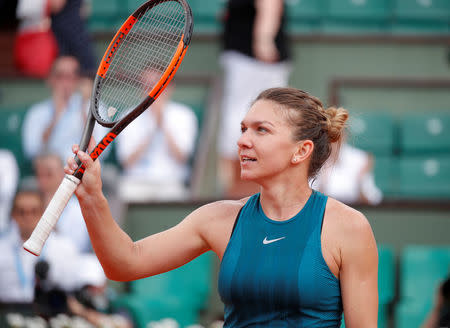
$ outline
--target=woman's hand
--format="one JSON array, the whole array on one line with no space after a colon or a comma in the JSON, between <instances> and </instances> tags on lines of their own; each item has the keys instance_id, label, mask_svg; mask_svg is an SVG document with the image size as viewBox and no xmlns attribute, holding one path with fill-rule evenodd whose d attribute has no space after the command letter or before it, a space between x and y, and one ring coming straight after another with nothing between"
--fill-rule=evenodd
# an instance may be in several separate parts
<instances>
[{"instance_id":1,"label":"woman's hand","mask_svg":"<svg viewBox=\"0 0 450 328\"><path fill-rule=\"evenodd\" d=\"M77 155L80 160L85 167L85 171L82 178L82 182L76 189L75 193L79 200L84 199L94 198L102 194L101 168L99 160L93 161L89 155L79 149L79 145L76 144L72 146L72 150L75 155ZM67 158L67 163L64 169L66 174L73 174L78 167L77 163L73 157ZM91 152L95 147L95 140L91 137L88 148L88 152Z\"/></svg>"}]
</instances>

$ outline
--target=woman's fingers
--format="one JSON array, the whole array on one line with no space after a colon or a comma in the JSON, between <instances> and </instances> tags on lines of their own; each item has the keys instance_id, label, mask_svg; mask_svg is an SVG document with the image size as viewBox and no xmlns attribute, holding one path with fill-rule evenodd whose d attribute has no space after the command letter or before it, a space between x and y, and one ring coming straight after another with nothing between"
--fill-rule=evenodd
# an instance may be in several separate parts
<instances>
[{"instance_id":1,"label":"woman's fingers","mask_svg":"<svg viewBox=\"0 0 450 328\"><path fill-rule=\"evenodd\" d=\"M78 144L74 144L73 146L72 144L72 151L80 160L85 166L86 168L90 166L92 163L92 161L87 153L80 150L80 148ZM69 174L73 174L78 167L78 165L73 157L69 157L67 160L67 163L65 167L64 166L65 173ZM89 153L94 149L96 145L95 141L93 137L91 137L88 147L88 151Z\"/></svg>"},{"instance_id":2,"label":"woman's fingers","mask_svg":"<svg viewBox=\"0 0 450 328\"><path fill-rule=\"evenodd\" d=\"M72 151L74 154L78 154L77 153L79 150L79 146L78 144L74 144L72 147Z\"/></svg>"},{"instance_id":3,"label":"woman's fingers","mask_svg":"<svg viewBox=\"0 0 450 328\"><path fill-rule=\"evenodd\" d=\"M77 152L77 155L80 160L84 166L88 169L92 166L93 162L92 158L86 153L80 150L80 151Z\"/></svg>"},{"instance_id":4,"label":"woman's fingers","mask_svg":"<svg viewBox=\"0 0 450 328\"><path fill-rule=\"evenodd\" d=\"M74 172L78 167L78 165L73 157L68 157L70 158L67 158L66 164L64 168L64 170L66 174L73 174Z\"/></svg>"}]
</instances>

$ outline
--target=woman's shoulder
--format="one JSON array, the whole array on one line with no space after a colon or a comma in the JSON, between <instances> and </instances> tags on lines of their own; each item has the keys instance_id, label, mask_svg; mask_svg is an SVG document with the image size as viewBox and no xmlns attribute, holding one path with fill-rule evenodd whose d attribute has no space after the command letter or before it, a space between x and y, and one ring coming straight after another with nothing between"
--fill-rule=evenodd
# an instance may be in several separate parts
<instances>
[{"instance_id":1,"label":"woman's shoulder","mask_svg":"<svg viewBox=\"0 0 450 328\"><path fill-rule=\"evenodd\" d=\"M238 200L220 200L209 203L202 206L193 212L204 217L214 218L221 219L232 217L236 217L240 209L243 207L250 197L246 197Z\"/></svg>"},{"instance_id":2,"label":"woman's shoulder","mask_svg":"<svg viewBox=\"0 0 450 328\"><path fill-rule=\"evenodd\" d=\"M192 221L198 232L208 244L210 248L216 252L221 259L230 238L235 221L240 209L244 206L248 198L237 200L224 200L212 202L202 206L195 210L188 218Z\"/></svg>"},{"instance_id":3,"label":"woman's shoulder","mask_svg":"<svg viewBox=\"0 0 450 328\"><path fill-rule=\"evenodd\" d=\"M344 234L344 236L348 236L348 234L360 233L362 232L369 233L367 232L373 233L369 222L365 215L359 211L333 198L329 197L327 202L326 209L326 217L328 222L332 226L338 231Z\"/></svg>"},{"instance_id":4,"label":"woman's shoulder","mask_svg":"<svg viewBox=\"0 0 450 328\"><path fill-rule=\"evenodd\" d=\"M372 229L369 222L364 214L349 206L330 197L326 207L324 227L328 241L328 245L332 245L332 247L335 251L336 257L340 267L345 263L363 263L364 258L376 259L376 243Z\"/></svg>"}]
</instances>

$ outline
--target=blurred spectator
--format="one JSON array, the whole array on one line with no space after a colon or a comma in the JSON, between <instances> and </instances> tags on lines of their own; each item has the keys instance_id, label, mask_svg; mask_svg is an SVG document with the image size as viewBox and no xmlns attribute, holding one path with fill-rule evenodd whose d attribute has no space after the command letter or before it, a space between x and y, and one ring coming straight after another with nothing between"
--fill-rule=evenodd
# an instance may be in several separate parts
<instances>
[{"instance_id":1,"label":"blurred spectator","mask_svg":"<svg viewBox=\"0 0 450 328\"><path fill-rule=\"evenodd\" d=\"M85 253L91 251L91 245L87 229L83 219L80 207L77 199L73 196L69 201L57 223L56 229L63 236L71 240L80 252ZM38 187L43 196L45 207L49 203L64 177L64 169L62 160L56 154L48 153L43 153L34 159L33 164L38 184Z\"/></svg>"},{"instance_id":2,"label":"blurred spectator","mask_svg":"<svg viewBox=\"0 0 450 328\"><path fill-rule=\"evenodd\" d=\"M68 156L72 156L71 148L73 144L79 143L87 116L87 109L84 97L78 93L79 81L79 65L77 61L74 57L64 56L66 57L59 57L54 63L48 80L48 84L51 89L52 97L31 107L25 117L23 127L23 143L25 155L30 159L34 157L39 153L46 151L54 152L58 154L62 160L66 160ZM94 130L94 135L106 130L101 127L97 126Z\"/></svg>"},{"instance_id":3,"label":"blurred spectator","mask_svg":"<svg viewBox=\"0 0 450 328\"><path fill-rule=\"evenodd\" d=\"M57 40L60 56L72 56L76 58L80 64L80 67L82 76L94 76L97 66L96 60L94 52L94 48L85 23L84 17L82 17L82 7L84 0L59 0L65 3L61 10L53 12L51 16L51 24L52 30Z\"/></svg>"},{"instance_id":4,"label":"blurred spectator","mask_svg":"<svg viewBox=\"0 0 450 328\"><path fill-rule=\"evenodd\" d=\"M64 56L74 56L81 63L81 71L83 75L92 77L96 69L96 61L92 42L89 36L82 13L83 0L19 0L17 4L16 15L20 22L15 44L15 60L17 68L22 72L28 75L44 78L48 75L51 66L57 55Z\"/></svg>"},{"instance_id":5,"label":"blurred spectator","mask_svg":"<svg viewBox=\"0 0 450 328\"><path fill-rule=\"evenodd\" d=\"M221 57L221 62L224 69L224 82L221 125L218 138L218 147L220 159L219 170L226 194L231 197L237 198L256 192L256 185L240 180L240 164L237 152L237 141L240 135L240 123L255 97L263 90L272 87L287 86L290 69L288 62L289 55L287 41L284 30L285 17L283 0L230 0L228 4L224 32L224 51Z\"/></svg>"},{"instance_id":6,"label":"blurred spectator","mask_svg":"<svg viewBox=\"0 0 450 328\"><path fill-rule=\"evenodd\" d=\"M448 277L439 287L436 293L435 300L433 307L431 311L425 321L421 327L424 328L431 328L450 327L450 277Z\"/></svg>"},{"instance_id":7,"label":"blurred spectator","mask_svg":"<svg viewBox=\"0 0 450 328\"><path fill-rule=\"evenodd\" d=\"M117 151L118 159L123 168L123 178L120 184L120 194L123 199L132 200L167 199L175 199L184 198L189 195L186 183L189 177L189 166L188 162L194 150L198 126L195 114L191 109L183 105L169 100L173 91L173 85L167 87L151 107L146 111L118 136L117 145Z\"/></svg>"},{"instance_id":8,"label":"blurred spectator","mask_svg":"<svg viewBox=\"0 0 450 328\"><path fill-rule=\"evenodd\" d=\"M65 0L18 0L16 14L20 22L19 25L14 47L15 66L24 74L36 77L43 78L47 76L50 70L52 64L58 54L58 47L57 42L51 28L50 15L61 11L65 4Z\"/></svg>"},{"instance_id":9,"label":"blurred spectator","mask_svg":"<svg viewBox=\"0 0 450 328\"><path fill-rule=\"evenodd\" d=\"M75 273L80 269L75 266L78 254L73 244L68 240L56 233L50 235L39 258L25 251L22 245L30 236L35 226L43 213L43 202L40 193L35 189L29 189L19 189L14 197L11 215L12 219L9 230L0 237L0 246L2 250L0 254L0 302L9 303L31 303L34 297L35 279L35 267L39 261L45 260L48 264L49 269L47 273L48 280L53 286L57 286L66 291L73 291L77 285Z\"/></svg>"},{"instance_id":10,"label":"blurred spectator","mask_svg":"<svg viewBox=\"0 0 450 328\"><path fill-rule=\"evenodd\" d=\"M340 147L333 143L332 153L328 162L324 166L312 184L313 188L317 189L327 195L348 204L362 203L375 205L381 202L382 198L382 193L376 185L373 174L373 169L374 161L371 155L344 142Z\"/></svg>"},{"instance_id":11,"label":"blurred spectator","mask_svg":"<svg viewBox=\"0 0 450 328\"><path fill-rule=\"evenodd\" d=\"M26 115L23 128L24 151L26 156L31 159L39 153L45 150L56 152L64 160L72 154L71 149L72 144L79 142L84 124L81 96L76 92L79 80L79 65L75 58L71 57L60 57L54 63L48 80L48 84L51 89L52 95L50 99L32 106Z\"/></svg>"},{"instance_id":12,"label":"blurred spectator","mask_svg":"<svg viewBox=\"0 0 450 328\"><path fill-rule=\"evenodd\" d=\"M4 149L0 149L0 167L2 168L0 171L0 234L4 231L8 223L11 206L12 199L16 190L17 185L19 177L19 171L17 163L15 158L13 154L8 150Z\"/></svg>"}]
</instances>

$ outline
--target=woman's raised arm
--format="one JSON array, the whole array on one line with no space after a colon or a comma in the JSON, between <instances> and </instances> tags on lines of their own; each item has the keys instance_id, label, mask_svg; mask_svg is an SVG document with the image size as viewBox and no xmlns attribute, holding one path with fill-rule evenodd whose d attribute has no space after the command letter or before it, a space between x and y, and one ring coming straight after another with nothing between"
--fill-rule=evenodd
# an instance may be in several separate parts
<instances>
[{"instance_id":1,"label":"woman's raised arm","mask_svg":"<svg viewBox=\"0 0 450 328\"><path fill-rule=\"evenodd\" d=\"M86 168L82 181L75 192L80 204L94 250L102 266L107 277L112 280L127 281L161 273L173 269L182 265L210 249L200 232L200 223L212 212L204 207L193 212L177 225L167 230L147 237L134 243L112 218L108 203L102 192L102 184L100 176L100 161L93 161L85 152L79 151L77 144L72 149L78 156ZM74 159L70 157L65 168L65 173L72 174L76 165Z\"/></svg>"}]
</instances>

